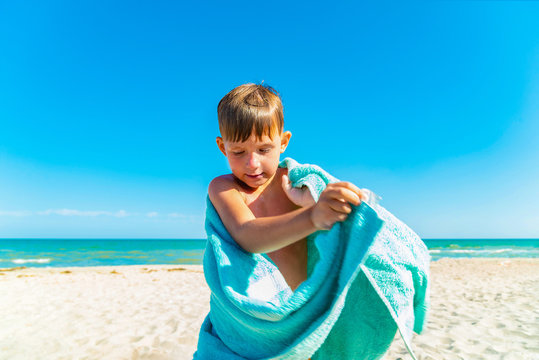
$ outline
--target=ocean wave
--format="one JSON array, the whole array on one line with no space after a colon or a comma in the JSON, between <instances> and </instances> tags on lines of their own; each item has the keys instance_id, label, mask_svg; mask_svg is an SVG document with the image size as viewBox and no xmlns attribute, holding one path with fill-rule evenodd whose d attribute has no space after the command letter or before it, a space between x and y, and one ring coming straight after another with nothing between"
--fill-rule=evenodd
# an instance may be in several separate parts
<instances>
[{"instance_id":1,"label":"ocean wave","mask_svg":"<svg viewBox=\"0 0 539 360\"><path fill-rule=\"evenodd\" d=\"M458 249L460 250L449 250L450 252L459 253L490 253L494 251L492 250L464 250Z\"/></svg>"},{"instance_id":2,"label":"ocean wave","mask_svg":"<svg viewBox=\"0 0 539 360\"><path fill-rule=\"evenodd\" d=\"M430 249L429 252L434 259L437 259L445 257L455 258L462 257L475 257L482 258L497 257L512 258L517 257L532 258L539 257L539 249L535 248L534 249L526 248L494 248L472 249L466 249L447 248L443 249Z\"/></svg>"},{"instance_id":3,"label":"ocean wave","mask_svg":"<svg viewBox=\"0 0 539 360\"><path fill-rule=\"evenodd\" d=\"M48 263L52 260L49 258L44 258L40 259L15 259L11 261L16 264L35 263Z\"/></svg>"},{"instance_id":4,"label":"ocean wave","mask_svg":"<svg viewBox=\"0 0 539 360\"><path fill-rule=\"evenodd\" d=\"M497 250L494 250L491 252L496 253L509 252L513 252L517 250L514 249L501 249Z\"/></svg>"},{"instance_id":5,"label":"ocean wave","mask_svg":"<svg viewBox=\"0 0 539 360\"><path fill-rule=\"evenodd\" d=\"M446 252L449 253L495 253L514 252L521 251L523 250L519 250L510 248L506 248L502 249L453 249L435 250L431 250L431 252L436 253Z\"/></svg>"}]
</instances>

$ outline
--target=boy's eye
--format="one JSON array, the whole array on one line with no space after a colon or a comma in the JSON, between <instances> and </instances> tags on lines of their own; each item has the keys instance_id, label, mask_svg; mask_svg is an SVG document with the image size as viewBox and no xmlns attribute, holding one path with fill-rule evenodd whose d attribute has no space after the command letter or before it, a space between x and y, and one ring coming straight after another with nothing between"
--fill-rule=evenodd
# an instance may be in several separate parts
<instances>
[{"instance_id":1,"label":"boy's eye","mask_svg":"<svg viewBox=\"0 0 539 360\"><path fill-rule=\"evenodd\" d=\"M269 153L270 151L270 149L268 148L263 148L265 149L260 149L260 152L265 153Z\"/></svg>"},{"instance_id":2,"label":"boy's eye","mask_svg":"<svg viewBox=\"0 0 539 360\"><path fill-rule=\"evenodd\" d=\"M233 154L236 155L240 155L244 153L244 151L234 151Z\"/></svg>"}]
</instances>

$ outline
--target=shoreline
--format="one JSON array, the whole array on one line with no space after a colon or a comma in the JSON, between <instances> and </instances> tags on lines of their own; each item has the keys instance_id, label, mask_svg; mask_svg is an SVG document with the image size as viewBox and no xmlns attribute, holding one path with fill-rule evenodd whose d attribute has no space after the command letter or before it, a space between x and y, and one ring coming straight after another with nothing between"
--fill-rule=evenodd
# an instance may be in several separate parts
<instances>
[{"instance_id":1,"label":"shoreline","mask_svg":"<svg viewBox=\"0 0 539 360\"><path fill-rule=\"evenodd\" d=\"M174 267L178 268L180 267L192 269L202 268L203 264L183 264L179 263L171 264L173 263L153 264L131 264L109 265L102 265L94 266L96 265L66 266L30 266L23 264L17 264L12 267L0 267L0 272L7 272L15 270L33 269L40 270L65 269L82 269L86 268L91 269L101 269L105 270L108 268L142 268L146 267L148 268L152 267L156 268L163 267ZM431 264L446 261L451 261L455 260L460 261L473 261L477 260L482 261L497 261L504 262L502 261L539 260L539 257L525 256L523 257L446 257L434 259L431 259Z\"/></svg>"},{"instance_id":2,"label":"shoreline","mask_svg":"<svg viewBox=\"0 0 539 360\"><path fill-rule=\"evenodd\" d=\"M196 347L200 326L209 310L209 291L204 279L202 265L132 265L81 267L21 267L0 269L0 317L5 324L0 329L0 359L69 359L73 358L106 359L191 359ZM418 359L530 359L539 357L539 327L536 303L539 296L539 258L443 258L431 263L431 307L424 333L414 336L412 347ZM398 334L383 360L410 359Z\"/></svg>"}]
</instances>

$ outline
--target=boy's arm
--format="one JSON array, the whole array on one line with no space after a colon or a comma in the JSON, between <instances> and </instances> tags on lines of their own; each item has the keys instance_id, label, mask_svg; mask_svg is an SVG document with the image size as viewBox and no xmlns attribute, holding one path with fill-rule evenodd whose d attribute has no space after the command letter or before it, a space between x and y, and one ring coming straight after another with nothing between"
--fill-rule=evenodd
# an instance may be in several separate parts
<instances>
[{"instance_id":1,"label":"boy's arm","mask_svg":"<svg viewBox=\"0 0 539 360\"><path fill-rule=\"evenodd\" d=\"M220 216L226 228L234 239L245 251L253 253L268 253L282 248L304 238L314 232L321 229L329 229L335 222L345 220L351 208L348 202L359 206L361 193L356 187L349 183L330 184L320 198L318 203L313 206L298 209L281 215L275 216L256 218L243 200L233 181L224 177L218 177L211 182L208 190L210 199Z\"/></svg>"}]
</instances>

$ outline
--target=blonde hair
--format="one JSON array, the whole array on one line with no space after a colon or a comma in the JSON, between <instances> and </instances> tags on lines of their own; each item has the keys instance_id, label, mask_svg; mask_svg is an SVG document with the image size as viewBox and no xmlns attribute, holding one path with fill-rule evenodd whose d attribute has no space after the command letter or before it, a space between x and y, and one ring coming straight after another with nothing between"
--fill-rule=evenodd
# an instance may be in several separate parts
<instances>
[{"instance_id":1,"label":"blonde hair","mask_svg":"<svg viewBox=\"0 0 539 360\"><path fill-rule=\"evenodd\" d=\"M235 142L245 142L254 132L259 140L263 135L267 135L272 139L274 134L282 134L284 123L283 106L279 95L276 90L267 85L249 83L236 87L223 97L217 107L219 127L222 137L227 140Z\"/></svg>"}]
</instances>

